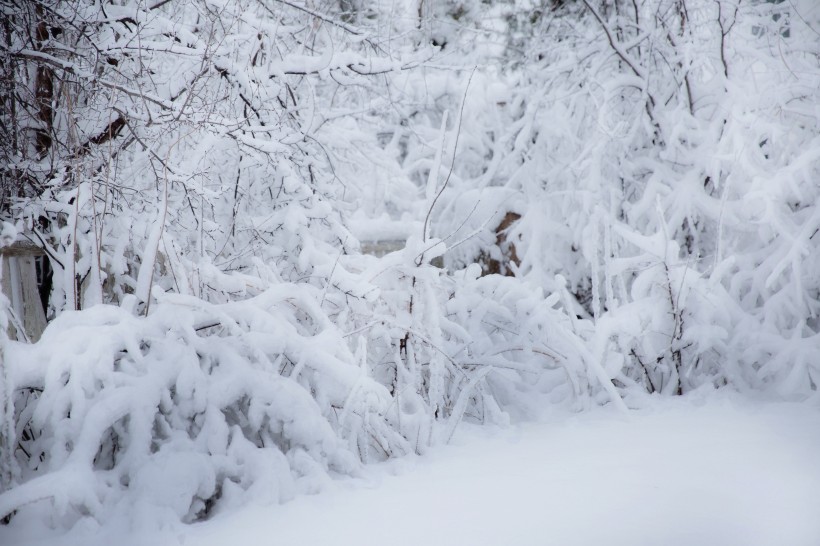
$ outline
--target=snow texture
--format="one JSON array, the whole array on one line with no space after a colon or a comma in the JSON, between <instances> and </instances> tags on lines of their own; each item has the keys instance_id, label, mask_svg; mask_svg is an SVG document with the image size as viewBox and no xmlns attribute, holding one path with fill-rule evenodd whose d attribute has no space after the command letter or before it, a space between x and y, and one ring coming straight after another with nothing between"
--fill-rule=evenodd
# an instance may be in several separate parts
<instances>
[{"instance_id":1,"label":"snow texture","mask_svg":"<svg viewBox=\"0 0 820 546\"><path fill-rule=\"evenodd\" d=\"M180 544L215 545L269 542L285 546L314 544L373 545L388 542L399 545L501 544L534 545L546 544L681 545L745 544L751 546L813 546L820 538L820 465L820 411L801 405L763 402L704 393L675 403L658 400L628 417L601 409L583 414L553 413L540 422L502 429L461 428L452 445L434 450L424 457L371 466L360 479L336 482L318 495L300 497L282 507L256 506L189 527L173 526L162 530L152 525L129 530L121 521L74 530L66 536L50 537L44 528L27 536L6 529L3 543L12 546L92 546L105 544L174 546Z\"/></svg>"}]
</instances>

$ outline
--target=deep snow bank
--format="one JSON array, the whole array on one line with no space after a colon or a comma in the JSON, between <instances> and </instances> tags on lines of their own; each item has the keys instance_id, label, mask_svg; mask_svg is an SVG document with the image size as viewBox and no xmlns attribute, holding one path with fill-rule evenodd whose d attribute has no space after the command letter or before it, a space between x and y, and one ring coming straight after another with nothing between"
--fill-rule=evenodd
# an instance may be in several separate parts
<instances>
[{"instance_id":1,"label":"deep snow bank","mask_svg":"<svg viewBox=\"0 0 820 546\"><path fill-rule=\"evenodd\" d=\"M667 544L813 545L820 542L820 409L804 405L754 402L723 394L698 399L664 400L625 416L603 409L581 414L555 414L538 423L503 429L461 428L452 445L435 450L427 456L370 466L363 480L338 481L318 495L300 497L286 505L248 508L193 526L164 529L127 529L111 523L102 529L75 529L69 536L27 541L36 531L18 526L0 531L2 544L78 545L101 544L193 544L204 546L234 544L321 545L370 544L419 545Z\"/></svg>"}]
</instances>

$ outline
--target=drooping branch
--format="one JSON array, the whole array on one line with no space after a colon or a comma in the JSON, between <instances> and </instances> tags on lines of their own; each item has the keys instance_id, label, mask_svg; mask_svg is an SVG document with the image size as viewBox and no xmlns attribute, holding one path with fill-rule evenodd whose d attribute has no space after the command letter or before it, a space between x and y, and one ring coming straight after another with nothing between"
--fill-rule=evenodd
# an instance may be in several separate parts
<instances>
[{"instance_id":1,"label":"drooping branch","mask_svg":"<svg viewBox=\"0 0 820 546\"><path fill-rule=\"evenodd\" d=\"M604 32L611 48L617 55L643 83L647 99L645 106L645 110L654 128L658 138L662 140L660 125L657 121L654 114L654 110L656 102L652 94L648 88L648 76L646 72L637 60L633 58L623 46L618 41L600 13L590 4L588 0L582 0L586 7L596 20Z\"/></svg>"},{"instance_id":2,"label":"drooping branch","mask_svg":"<svg viewBox=\"0 0 820 546\"><path fill-rule=\"evenodd\" d=\"M2 50L6 51L13 57L47 65L61 70L67 73L100 85L107 88L119 91L127 95L144 100L159 106L164 110L173 112L177 110L172 102L152 94L117 83L97 76L91 72L83 69L75 63L63 60L48 54L28 49L16 51L10 51L3 45Z\"/></svg>"}]
</instances>

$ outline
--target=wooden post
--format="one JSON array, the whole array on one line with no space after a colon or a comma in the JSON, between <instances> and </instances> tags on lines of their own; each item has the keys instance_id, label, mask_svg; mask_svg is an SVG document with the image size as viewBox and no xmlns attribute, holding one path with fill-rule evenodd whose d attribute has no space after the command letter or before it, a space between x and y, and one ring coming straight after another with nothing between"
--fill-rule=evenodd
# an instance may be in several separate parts
<instances>
[{"instance_id":1,"label":"wooden post","mask_svg":"<svg viewBox=\"0 0 820 546\"><path fill-rule=\"evenodd\" d=\"M45 255L41 248L27 241L18 241L11 245L0 249L0 256L2 260L2 291L10 302L10 310L13 315L10 322L8 331L9 337L24 341L36 342L42 334L47 323L39 292L37 278L36 259ZM23 331L17 331L21 327Z\"/></svg>"}]
</instances>

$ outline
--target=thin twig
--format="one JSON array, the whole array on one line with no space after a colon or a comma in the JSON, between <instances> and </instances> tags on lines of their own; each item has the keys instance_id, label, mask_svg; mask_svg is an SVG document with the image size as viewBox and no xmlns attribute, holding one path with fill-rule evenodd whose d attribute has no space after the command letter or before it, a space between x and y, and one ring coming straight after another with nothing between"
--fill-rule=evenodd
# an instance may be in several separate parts
<instances>
[{"instance_id":1,"label":"thin twig","mask_svg":"<svg viewBox=\"0 0 820 546\"><path fill-rule=\"evenodd\" d=\"M454 165L456 157L463 118L463 113L470 84L477 67L474 67L467 82L462 100L456 132L456 137L453 150L450 167L446 178L443 185L434 198L427 212L423 227L423 240L426 240L426 236L429 222L432 212L438 200L446 188L448 184L454 169Z\"/></svg>"}]
</instances>

